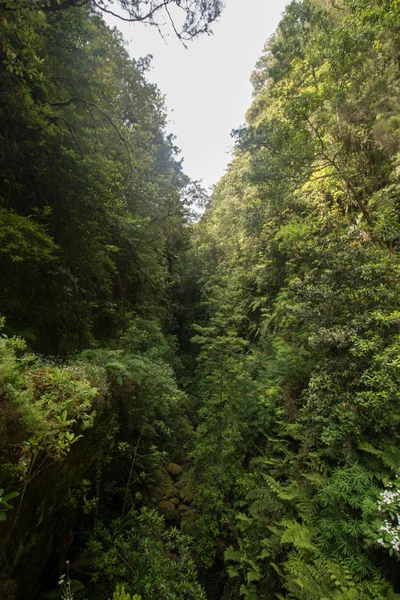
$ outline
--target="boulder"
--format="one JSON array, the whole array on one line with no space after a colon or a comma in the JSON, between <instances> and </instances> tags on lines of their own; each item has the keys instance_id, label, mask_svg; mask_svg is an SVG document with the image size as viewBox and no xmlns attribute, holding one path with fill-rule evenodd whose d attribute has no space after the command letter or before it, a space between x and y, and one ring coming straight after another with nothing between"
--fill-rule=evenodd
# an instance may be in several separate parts
<instances>
[{"instance_id":1,"label":"boulder","mask_svg":"<svg viewBox=\"0 0 400 600\"><path fill-rule=\"evenodd\" d=\"M177 496L177 490L175 489L174 482L170 475L164 470L161 484L157 488L153 489L152 495L159 500L163 499Z\"/></svg>"},{"instance_id":2,"label":"boulder","mask_svg":"<svg viewBox=\"0 0 400 600\"><path fill-rule=\"evenodd\" d=\"M188 503L189 505L193 500L193 493L189 486L186 486L179 490L179 497L184 503Z\"/></svg>"},{"instance_id":3,"label":"boulder","mask_svg":"<svg viewBox=\"0 0 400 600\"><path fill-rule=\"evenodd\" d=\"M171 502L167 500L164 500L159 503L157 507L160 512L162 513L166 520L175 520L177 516L177 513L175 505Z\"/></svg>"},{"instance_id":4,"label":"boulder","mask_svg":"<svg viewBox=\"0 0 400 600\"><path fill-rule=\"evenodd\" d=\"M193 493L191 485L190 477L185 473L175 485L175 486L179 491L179 498L186 504L190 504L193 500Z\"/></svg>"},{"instance_id":5,"label":"boulder","mask_svg":"<svg viewBox=\"0 0 400 600\"><path fill-rule=\"evenodd\" d=\"M182 472L182 467L176 463L170 462L166 467L166 469L171 476L175 477L179 476Z\"/></svg>"}]
</instances>

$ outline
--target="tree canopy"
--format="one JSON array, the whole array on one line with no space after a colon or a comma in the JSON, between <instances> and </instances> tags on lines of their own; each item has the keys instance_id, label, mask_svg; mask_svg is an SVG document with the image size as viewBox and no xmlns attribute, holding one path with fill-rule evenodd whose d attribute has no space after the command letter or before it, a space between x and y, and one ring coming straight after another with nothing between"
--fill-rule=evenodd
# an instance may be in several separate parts
<instances>
[{"instance_id":1,"label":"tree canopy","mask_svg":"<svg viewBox=\"0 0 400 600\"><path fill-rule=\"evenodd\" d=\"M28 7L48 13L53 13L72 8L86 8L110 14L128 22L140 22L161 27L165 20L171 24L177 36L182 40L188 41L200 34L208 32L211 24L220 16L223 5L222 0L118 0L116 8L111 0L33 0L7 0L5 4L7 8ZM176 6L182 14L182 18L178 18L181 25L177 25L170 11Z\"/></svg>"}]
</instances>

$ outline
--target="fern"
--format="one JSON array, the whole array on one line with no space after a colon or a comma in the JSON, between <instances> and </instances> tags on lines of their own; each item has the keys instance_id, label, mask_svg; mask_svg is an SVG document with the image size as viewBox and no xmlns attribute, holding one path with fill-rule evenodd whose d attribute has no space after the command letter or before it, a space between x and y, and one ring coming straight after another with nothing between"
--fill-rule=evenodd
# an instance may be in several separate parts
<instances>
[{"instance_id":1,"label":"fern","mask_svg":"<svg viewBox=\"0 0 400 600\"><path fill-rule=\"evenodd\" d=\"M280 523L285 527L285 530L281 537L281 544L293 544L297 548L301 549L314 550L316 545L312 542L313 532L306 526L301 524L293 520L291 521L284 520Z\"/></svg>"}]
</instances>

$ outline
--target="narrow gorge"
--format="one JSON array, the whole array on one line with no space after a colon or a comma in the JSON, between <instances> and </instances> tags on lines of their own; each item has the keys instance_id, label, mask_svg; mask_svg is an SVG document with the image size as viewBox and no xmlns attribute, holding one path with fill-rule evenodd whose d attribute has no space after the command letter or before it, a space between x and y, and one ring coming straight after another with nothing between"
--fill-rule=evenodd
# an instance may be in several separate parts
<instances>
[{"instance_id":1,"label":"narrow gorge","mask_svg":"<svg viewBox=\"0 0 400 600\"><path fill-rule=\"evenodd\" d=\"M400 0L296 0L289 3L274 35L269 39L252 75L254 94L244 125L234 131L234 158L210 197L185 174L173 137L167 133L167 113L162 92L147 80L150 58L132 59L120 34L103 20L117 3L127 19L155 25L157 13L178 5L185 17L175 33L185 43L208 30L224 8L219 0L158 1L2 0L0 8L0 600L400 600Z\"/></svg>"}]
</instances>

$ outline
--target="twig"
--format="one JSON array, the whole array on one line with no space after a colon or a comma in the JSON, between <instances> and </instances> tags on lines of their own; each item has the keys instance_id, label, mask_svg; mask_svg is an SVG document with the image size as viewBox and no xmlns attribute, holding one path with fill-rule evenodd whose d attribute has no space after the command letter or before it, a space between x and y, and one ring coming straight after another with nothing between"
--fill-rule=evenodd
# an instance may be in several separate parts
<instances>
[{"instance_id":1,"label":"twig","mask_svg":"<svg viewBox=\"0 0 400 600\"><path fill-rule=\"evenodd\" d=\"M179 33L176 28L175 24L171 15L169 11L167 5L165 8L166 11L172 27L174 31L174 32L185 49L189 49L188 48L184 41L182 34Z\"/></svg>"},{"instance_id":2,"label":"twig","mask_svg":"<svg viewBox=\"0 0 400 600\"><path fill-rule=\"evenodd\" d=\"M103 7L96 2L96 0L92 0L92 2L98 9L119 19L128 22L143 22L147 20L151 21L153 16L159 9L164 8L170 4L175 0L166 0L151 10L149 12L147 15L136 15L129 17L124 17L110 10Z\"/></svg>"}]
</instances>

